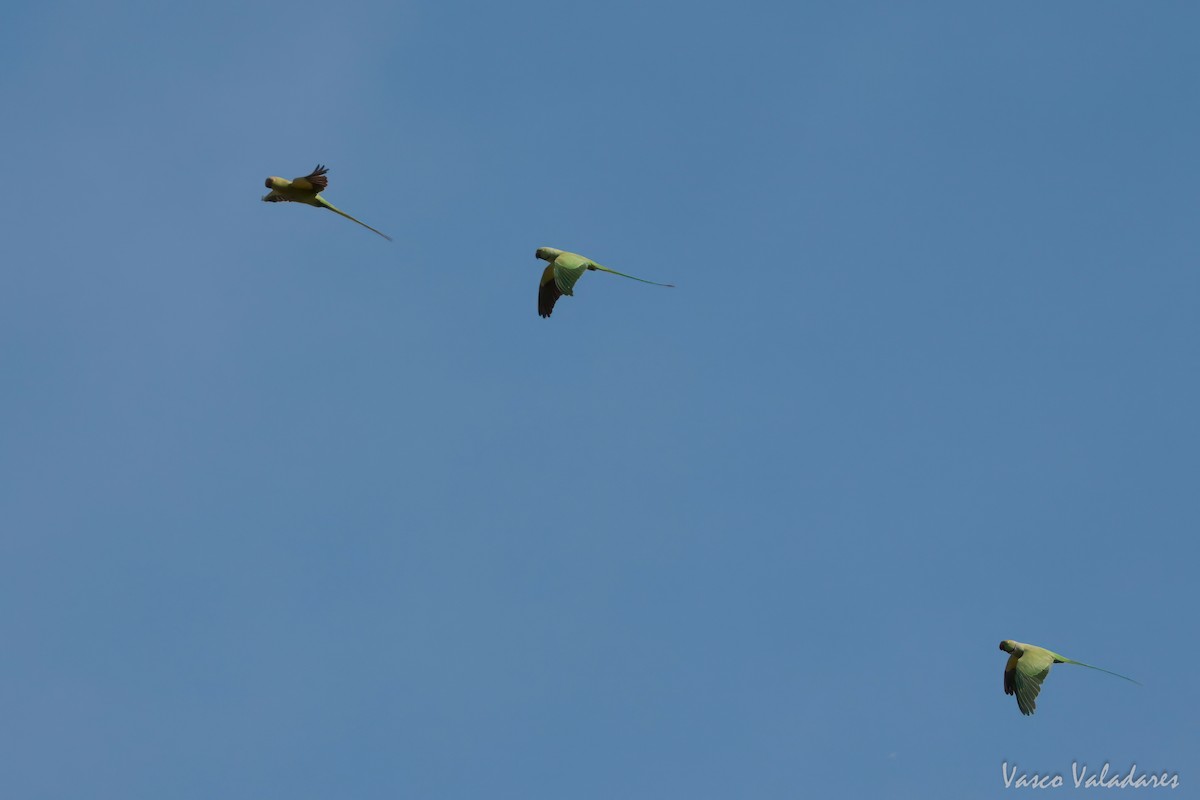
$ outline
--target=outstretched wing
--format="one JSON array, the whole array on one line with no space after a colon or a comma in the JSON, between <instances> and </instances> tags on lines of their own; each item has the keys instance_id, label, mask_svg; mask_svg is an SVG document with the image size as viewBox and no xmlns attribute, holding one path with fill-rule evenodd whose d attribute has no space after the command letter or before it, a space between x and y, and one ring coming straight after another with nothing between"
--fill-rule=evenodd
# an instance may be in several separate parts
<instances>
[{"instance_id":1,"label":"outstretched wing","mask_svg":"<svg viewBox=\"0 0 1200 800\"><path fill-rule=\"evenodd\" d=\"M314 170L307 176L295 178L292 182L292 188L302 191L312 191L318 193L323 191L327 188L328 180L326 176L327 168L322 165L318 164Z\"/></svg>"},{"instance_id":2,"label":"outstretched wing","mask_svg":"<svg viewBox=\"0 0 1200 800\"><path fill-rule=\"evenodd\" d=\"M1016 696L1019 709L1023 715L1032 715L1036 708L1036 699L1054 661L1053 654L1041 648L1029 647L1022 656L1011 655L1006 664L1004 675L1004 689L1006 694Z\"/></svg>"},{"instance_id":3,"label":"outstretched wing","mask_svg":"<svg viewBox=\"0 0 1200 800\"><path fill-rule=\"evenodd\" d=\"M573 287L584 272L597 266L592 261L576 254L563 252L553 261L554 275L554 281L560 293L566 295L573 295Z\"/></svg>"},{"instance_id":4,"label":"outstretched wing","mask_svg":"<svg viewBox=\"0 0 1200 800\"><path fill-rule=\"evenodd\" d=\"M538 314L544 318L549 317L557 300L564 295L573 295L573 287L583 273L594 266L592 262L576 254L570 253L561 253L544 271L539 285L538 304Z\"/></svg>"},{"instance_id":5,"label":"outstretched wing","mask_svg":"<svg viewBox=\"0 0 1200 800\"><path fill-rule=\"evenodd\" d=\"M276 190L272 189L268 194L262 197L262 200L266 202L286 202L291 200L278 193Z\"/></svg>"},{"instance_id":6,"label":"outstretched wing","mask_svg":"<svg viewBox=\"0 0 1200 800\"><path fill-rule=\"evenodd\" d=\"M541 278L538 295L538 312L541 317L546 318L550 317L555 304L562 294L556 283L553 263L545 268Z\"/></svg>"}]
</instances>

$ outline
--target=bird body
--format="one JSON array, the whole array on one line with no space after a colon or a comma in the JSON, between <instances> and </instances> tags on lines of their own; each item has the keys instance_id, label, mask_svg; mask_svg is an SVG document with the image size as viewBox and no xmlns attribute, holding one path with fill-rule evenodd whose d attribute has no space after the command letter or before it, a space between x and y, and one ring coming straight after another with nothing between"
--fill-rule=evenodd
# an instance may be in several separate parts
<instances>
[{"instance_id":1,"label":"bird body","mask_svg":"<svg viewBox=\"0 0 1200 800\"><path fill-rule=\"evenodd\" d=\"M596 270L606 272L649 284L673 288L673 284L664 284L646 280L605 267L581 255L551 247L541 247L536 250L535 257L547 261L548 265L543 272L539 283L538 306L538 314L545 318L549 317L558 298L564 295L573 296L573 287L584 272Z\"/></svg>"},{"instance_id":2,"label":"bird body","mask_svg":"<svg viewBox=\"0 0 1200 800\"><path fill-rule=\"evenodd\" d=\"M366 228L391 241L390 237L344 212L322 197L320 193L327 188L328 180L326 176L327 168L319 164L310 175L289 180L275 176L267 178L265 184L271 191L261 199L265 202L295 202L328 209Z\"/></svg>"},{"instance_id":3,"label":"bird body","mask_svg":"<svg viewBox=\"0 0 1200 800\"><path fill-rule=\"evenodd\" d=\"M1012 640L1005 640L1000 643L999 648L1010 654L1004 670L1004 690L1006 695L1015 695L1019 709L1023 715L1032 715L1036 707L1036 699L1052 665L1056 663L1074 664L1110 674L1135 683L1136 681L1121 674L1068 658L1045 648Z\"/></svg>"}]
</instances>

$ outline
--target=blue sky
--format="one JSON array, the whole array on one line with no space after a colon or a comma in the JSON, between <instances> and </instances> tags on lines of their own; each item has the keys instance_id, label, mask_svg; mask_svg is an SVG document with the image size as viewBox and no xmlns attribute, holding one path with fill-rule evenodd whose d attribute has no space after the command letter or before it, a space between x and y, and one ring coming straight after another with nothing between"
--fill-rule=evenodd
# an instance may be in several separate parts
<instances>
[{"instance_id":1,"label":"blue sky","mask_svg":"<svg viewBox=\"0 0 1200 800\"><path fill-rule=\"evenodd\" d=\"M1190 787L1200 734L1194 627L1200 391L1196 214L1200 10L1187 3L825 4L516 3L30 4L10 10L0 33L6 184L0 298L0 696L1 793L18 798L455 798L1002 797L1001 762L1070 778L1071 762L1175 772ZM1142 687L1078 667L1056 666L1030 719L1001 690L1002 638L1032 642L1139 679ZM535 314L541 245L578 251L618 270L679 285L670 291L592 272L546 321ZM302 175L318 162L330 165L330 200L396 239L392 245L327 211L259 202L266 175Z\"/></svg>"}]
</instances>

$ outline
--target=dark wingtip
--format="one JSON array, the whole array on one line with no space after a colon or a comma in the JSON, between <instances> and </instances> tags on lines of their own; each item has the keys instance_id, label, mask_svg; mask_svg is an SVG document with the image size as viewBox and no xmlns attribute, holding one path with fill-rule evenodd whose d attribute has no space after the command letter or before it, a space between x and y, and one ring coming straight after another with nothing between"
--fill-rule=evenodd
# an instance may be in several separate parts
<instances>
[{"instance_id":1,"label":"dark wingtip","mask_svg":"<svg viewBox=\"0 0 1200 800\"><path fill-rule=\"evenodd\" d=\"M553 310L558 299L562 296L562 292L558 290L557 286L554 280L550 280L539 286L538 299L538 311L540 316L544 318L549 318Z\"/></svg>"}]
</instances>

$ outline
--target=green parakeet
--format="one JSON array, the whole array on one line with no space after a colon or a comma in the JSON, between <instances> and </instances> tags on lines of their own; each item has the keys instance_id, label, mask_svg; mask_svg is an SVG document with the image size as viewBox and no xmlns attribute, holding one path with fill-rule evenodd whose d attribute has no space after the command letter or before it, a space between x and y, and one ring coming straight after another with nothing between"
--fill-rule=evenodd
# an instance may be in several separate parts
<instances>
[{"instance_id":1,"label":"green parakeet","mask_svg":"<svg viewBox=\"0 0 1200 800\"><path fill-rule=\"evenodd\" d=\"M666 284L653 282L607 268L578 254L547 247L541 247L536 250L535 257L549 262L541 277L538 296L538 312L541 317L546 318L550 317L555 304L562 295L573 296L573 287L585 271L598 270L654 285L674 288L672 284Z\"/></svg>"},{"instance_id":2,"label":"green parakeet","mask_svg":"<svg viewBox=\"0 0 1200 800\"><path fill-rule=\"evenodd\" d=\"M326 176L327 168L319 164L309 175L291 180L273 176L266 179L265 185L271 191L261 199L265 202L296 202L330 210L365 227L392 242L390 237L337 208L319 194L327 188L328 182Z\"/></svg>"},{"instance_id":3,"label":"green parakeet","mask_svg":"<svg viewBox=\"0 0 1200 800\"><path fill-rule=\"evenodd\" d=\"M1033 715L1036 705L1035 701L1040 691L1042 683L1055 663L1073 664L1090 668L1134 682L1138 682L1127 676L1067 658L1044 648L1011 640L1005 640L1000 643L999 648L1010 654L1004 670L1004 690L1007 695L1015 695L1020 712L1025 715Z\"/></svg>"}]
</instances>

